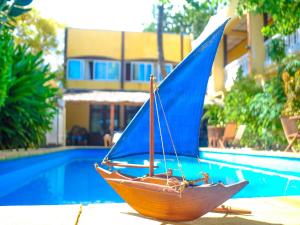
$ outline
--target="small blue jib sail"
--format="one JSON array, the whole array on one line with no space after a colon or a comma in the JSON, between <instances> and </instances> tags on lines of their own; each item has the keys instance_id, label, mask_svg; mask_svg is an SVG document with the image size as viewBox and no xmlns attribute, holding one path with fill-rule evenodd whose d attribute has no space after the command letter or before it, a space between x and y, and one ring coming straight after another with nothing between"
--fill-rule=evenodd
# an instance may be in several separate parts
<instances>
[{"instance_id":1,"label":"small blue jib sail","mask_svg":"<svg viewBox=\"0 0 300 225\"><path fill-rule=\"evenodd\" d=\"M200 122L202 114L207 85L215 55L227 21L226 21L184 59L167 77L158 87L155 92L154 117L154 148L155 154L163 154L163 149L166 155L174 155L176 150L177 155L183 156L196 157L198 156ZM141 108L124 132L118 141L107 155L106 159L111 160L129 156L149 153L149 99Z\"/></svg>"}]
</instances>

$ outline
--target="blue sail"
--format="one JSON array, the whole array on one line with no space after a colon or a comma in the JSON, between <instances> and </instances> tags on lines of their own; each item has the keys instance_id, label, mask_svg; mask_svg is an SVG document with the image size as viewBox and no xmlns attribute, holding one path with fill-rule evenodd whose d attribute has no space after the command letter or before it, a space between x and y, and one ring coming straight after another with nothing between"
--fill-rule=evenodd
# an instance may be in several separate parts
<instances>
[{"instance_id":1,"label":"blue sail","mask_svg":"<svg viewBox=\"0 0 300 225\"><path fill-rule=\"evenodd\" d=\"M207 85L215 55L227 21L226 21L184 59L167 77L160 85L155 92L154 121L154 148L155 154L164 154L174 155L176 150L177 155L183 156L198 157L199 139L199 131ZM108 154L107 159L111 160L138 154L149 154L149 99L141 108L124 132L118 141L112 148Z\"/></svg>"}]
</instances>

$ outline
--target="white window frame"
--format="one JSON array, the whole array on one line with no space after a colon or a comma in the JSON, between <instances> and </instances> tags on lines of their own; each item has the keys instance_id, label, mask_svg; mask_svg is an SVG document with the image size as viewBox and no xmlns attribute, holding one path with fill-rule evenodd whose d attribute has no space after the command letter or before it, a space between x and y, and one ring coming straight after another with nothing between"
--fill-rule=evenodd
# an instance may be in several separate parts
<instances>
[{"instance_id":1,"label":"white window frame","mask_svg":"<svg viewBox=\"0 0 300 225\"><path fill-rule=\"evenodd\" d=\"M70 80L84 80L85 65L85 61L81 59L68 59L67 62L67 79ZM70 68L69 67L69 62L71 61L76 61L78 62L79 60L80 64L80 77L79 79L75 78L70 78L69 76L69 72Z\"/></svg>"},{"instance_id":2,"label":"white window frame","mask_svg":"<svg viewBox=\"0 0 300 225\"><path fill-rule=\"evenodd\" d=\"M100 81L120 81L121 73L121 63L119 61L109 60L94 60L93 63L93 80ZM118 77L117 79L108 79L108 73L107 69L108 71L108 67L107 64L109 63L115 63L117 64L119 69L117 70L119 70ZM106 65L106 70L105 77L104 79L100 78L97 78L96 80L96 64L97 62L101 63L105 63Z\"/></svg>"},{"instance_id":3,"label":"white window frame","mask_svg":"<svg viewBox=\"0 0 300 225\"><path fill-rule=\"evenodd\" d=\"M151 73L155 72L154 71L154 63L150 62L133 61L130 64L131 68L130 69L130 82L143 83L148 82L150 81L146 80L146 77L148 73L147 74L148 70L148 65L151 65ZM133 78L134 65L138 65L138 66L142 64L144 64L146 69L145 68L145 72L143 76L144 79L142 80L137 80L133 79Z\"/></svg>"}]
</instances>

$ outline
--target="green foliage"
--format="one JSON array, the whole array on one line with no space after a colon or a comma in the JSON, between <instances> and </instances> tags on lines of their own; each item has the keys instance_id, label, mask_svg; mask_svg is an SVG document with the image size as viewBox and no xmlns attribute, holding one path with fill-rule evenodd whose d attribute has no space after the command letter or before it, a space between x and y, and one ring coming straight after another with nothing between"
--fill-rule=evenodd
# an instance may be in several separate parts
<instances>
[{"instance_id":1,"label":"green foliage","mask_svg":"<svg viewBox=\"0 0 300 225\"><path fill-rule=\"evenodd\" d=\"M43 51L43 53L47 55L53 53L58 55L62 53L62 51L58 49L59 43L57 36L57 32L59 28L62 28L62 25L51 19L46 19L41 17L40 13L33 9L29 12L17 18L15 24L15 32L16 36L15 39L16 43L20 44L24 44L28 45L33 52L36 53Z\"/></svg>"},{"instance_id":2,"label":"green foliage","mask_svg":"<svg viewBox=\"0 0 300 225\"><path fill-rule=\"evenodd\" d=\"M33 0L17 0L13 1L9 0L0 0L0 108L1 108L7 95L7 87L11 74L11 61L13 52L11 46L13 45L13 41L12 37L9 32L8 28L11 29L13 28L10 23L12 18L22 14L29 10L31 10L25 7Z\"/></svg>"},{"instance_id":3,"label":"green foliage","mask_svg":"<svg viewBox=\"0 0 300 225\"><path fill-rule=\"evenodd\" d=\"M261 91L261 87L259 87L253 79L249 77L244 77L238 76L234 83L230 91L226 93L224 101L225 105L224 109L224 113L226 120L225 122L230 122L234 121L242 124L246 124L250 122L253 118L251 114L250 105L251 100L257 93Z\"/></svg>"},{"instance_id":4,"label":"green foliage","mask_svg":"<svg viewBox=\"0 0 300 225\"><path fill-rule=\"evenodd\" d=\"M204 107L205 112L202 118L202 120L207 120L207 124L211 126L223 127L224 125L224 110L222 106L215 104L211 105L205 105L205 109Z\"/></svg>"},{"instance_id":5,"label":"green foliage","mask_svg":"<svg viewBox=\"0 0 300 225\"><path fill-rule=\"evenodd\" d=\"M13 51L11 47L13 45L13 41L12 37L7 30L8 29L1 29L0 32L0 110L2 106L7 95L7 88L9 80L11 76L12 59Z\"/></svg>"},{"instance_id":6,"label":"green foliage","mask_svg":"<svg viewBox=\"0 0 300 225\"><path fill-rule=\"evenodd\" d=\"M258 92L252 99L250 102L249 107L253 120L248 125L251 132L248 140L248 144L255 147L267 149L278 148L283 144L285 140L282 128L280 121L280 117L283 106L286 99L284 94L282 82L278 77L274 77L264 85L262 92Z\"/></svg>"},{"instance_id":7,"label":"green foliage","mask_svg":"<svg viewBox=\"0 0 300 225\"><path fill-rule=\"evenodd\" d=\"M49 66L44 64L43 55L42 51L35 53L25 44L16 44L12 34L16 25L14 17L21 15L31 9L25 7L33 1L31 0L17 0L13 1L7 0L0 0L0 149L37 147L43 142L45 134L49 129L56 109L56 102L57 90L52 83L55 78L54 74L50 73Z\"/></svg>"},{"instance_id":8,"label":"green foliage","mask_svg":"<svg viewBox=\"0 0 300 225\"><path fill-rule=\"evenodd\" d=\"M218 1L214 0L206 1L187 0L182 4L176 5L171 1L165 4L164 19L164 32L183 33L192 34L196 37L200 35L207 23L210 17L215 14L218 7L224 1ZM154 32L157 28L157 21L155 20L145 27L144 31L149 31ZM158 11L156 10L157 6L153 6L153 17L157 18Z\"/></svg>"},{"instance_id":9,"label":"green foliage","mask_svg":"<svg viewBox=\"0 0 300 225\"><path fill-rule=\"evenodd\" d=\"M274 40L273 38L267 48L267 53L270 57L272 61L279 65L280 64L281 64L282 59L285 58L286 55L285 50L285 43L283 39L281 38L275 38Z\"/></svg>"},{"instance_id":10,"label":"green foliage","mask_svg":"<svg viewBox=\"0 0 300 225\"><path fill-rule=\"evenodd\" d=\"M293 33L300 25L300 0L238 0L238 12L241 16L245 12L252 12L260 14L264 13L268 13L272 18L273 22L262 29L262 33L267 36L272 36L276 34L287 35Z\"/></svg>"},{"instance_id":11,"label":"green foliage","mask_svg":"<svg viewBox=\"0 0 300 225\"><path fill-rule=\"evenodd\" d=\"M230 91L226 93L224 101L224 109L225 121L228 122L234 121L240 124L245 124L247 128L240 144L250 147L266 149L275 148L279 148L285 141L279 118L286 99L285 98L283 86L280 77L276 77L266 82L263 87L258 86L255 81L249 77L243 77L239 74L233 86Z\"/></svg>"},{"instance_id":12,"label":"green foliage","mask_svg":"<svg viewBox=\"0 0 300 225\"><path fill-rule=\"evenodd\" d=\"M284 83L284 87L286 98L287 99L283 108L282 113L283 116L289 116L300 115L300 60L295 57L296 56L292 56L290 57L285 59L284 62L285 65L283 69L284 71L282 75L282 79Z\"/></svg>"},{"instance_id":13,"label":"green foliage","mask_svg":"<svg viewBox=\"0 0 300 225\"><path fill-rule=\"evenodd\" d=\"M4 27L2 26L6 26L10 27L11 26L10 22L13 17L17 17L31 10L32 9L26 7L33 1L31 0L0 0L0 28Z\"/></svg>"},{"instance_id":14,"label":"green foliage","mask_svg":"<svg viewBox=\"0 0 300 225\"><path fill-rule=\"evenodd\" d=\"M13 49L11 77L8 84L7 93L8 97L5 99L4 104L0 110L0 149L38 147L43 141L45 132L50 129L51 122L55 112L56 101L55 97L58 90L51 85L50 86L50 81L54 79L55 75L49 72L49 67L44 65L42 52L34 54L29 51L27 47L15 45L10 47Z\"/></svg>"},{"instance_id":15,"label":"green foliage","mask_svg":"<svg viewBox=\"0 0 300 225\"><path fill-rule=\"evenodd\" d=\"M288 75L295 76L296 71L299 71L300 67L300 60L299 56L294 55L290 55L286 57L282 60L283 68L283 70L288 73L290 74Z\"/></svg>"}]
</instances>

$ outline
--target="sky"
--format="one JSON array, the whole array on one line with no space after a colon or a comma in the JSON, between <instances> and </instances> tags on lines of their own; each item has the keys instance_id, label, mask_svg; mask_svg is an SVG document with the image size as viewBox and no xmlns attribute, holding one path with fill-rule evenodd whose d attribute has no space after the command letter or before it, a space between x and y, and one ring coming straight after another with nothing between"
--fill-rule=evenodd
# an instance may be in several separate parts
<instances>
[{"instance_id":1,"label":"sky","mask_svg":"<svg viewBox=\"0 0 300 225\"><path fill-rule=\"evenodd\" d=\"M68 27L113 30L136 31L142 31L145 25L150 23L153 19L152 12L152 5L159 0L33 0L31 6L40 11L42 16L46 18L52 18Z\"/></svg>"},{"instance_id":2,"label":"sky","mask_svg":"<svg viewBox=\"0 0 300 225\"><path fill-rule=\"evenodd\" d=\"M67 27L91 29L98 29L120 31L143 31L144 27L149 24L154 20L152 12L153 10L153 5L157 3L160 0L34 0L29 6L38 10L43 18L49 18L53 19ZM55 55L50 55L46 57L46 62L50 63L52 68L55 69L62 63L63 58ZM63 49L64 41L64 33L61 29L58 33L58 37L60 44L60 49ZM178 7L183 4L186 0L172 0L173 5Z\"/></svg>"}]
</instances>

